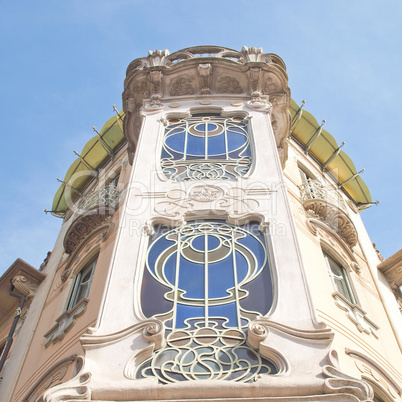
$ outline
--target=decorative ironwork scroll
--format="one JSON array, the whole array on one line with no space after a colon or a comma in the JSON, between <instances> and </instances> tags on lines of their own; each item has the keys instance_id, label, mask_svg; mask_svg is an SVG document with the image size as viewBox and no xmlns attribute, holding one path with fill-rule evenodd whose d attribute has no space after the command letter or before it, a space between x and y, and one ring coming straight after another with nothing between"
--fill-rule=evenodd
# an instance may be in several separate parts
<instances>
[{"instance_id":1,"label":"decorative ironwork scroll","mask_svg":"<svg viewBox=\"0 0 402 402\"><path fill-rule=\"evenodd\" d=\"M249 323L260 315L266 315L272 304L272 283L264 237L258 229L258 224L248 224L241 227L230 225L218 220L200 221L191 222L178 228L156 227L148 252L141 293L142 312L148 317L154 317L163 321L168 333L166 345L157 351L137 368L136 378L157 377L161 383L190 380L215 379L247 382L252 381L261 373L277 373L275 366L246 343L246 333Z\"/></svg>"},{"instance_id":2,"label":"decorative ironwork scroll","mask_svg":"<svg viewBox=\"0 0 402 402\"><path fill-rule=\"evenodd\" d=\"M161 158L161 166L165 177L178 181L214 179L234 179L239 176L243 176L249 171L251 163L251 153L247 122L243 117L225 117L210 115L195 115L188 118L173 118L168 121L164 137Z\"/></svg>"},{"instance_id":3,"label":"decorative ironwork scroll","mask_svg":"<svg viewBox=\"0 0 402 402\"><path fill-rule=\"evenodd\" d=\"M233 329L220 330L212 327L201 327L194 331L176 331L168 334L166 346L155 353L155 355L144 362L137 371L137 378L152 377L158 378L159 382L164 384L173 382L197 380L223 380L239 382L254 382L260 374L276 374L276 367L266 359L260 356L259 352L247 345L245 332Z\"/></svg>"}]
</instances>

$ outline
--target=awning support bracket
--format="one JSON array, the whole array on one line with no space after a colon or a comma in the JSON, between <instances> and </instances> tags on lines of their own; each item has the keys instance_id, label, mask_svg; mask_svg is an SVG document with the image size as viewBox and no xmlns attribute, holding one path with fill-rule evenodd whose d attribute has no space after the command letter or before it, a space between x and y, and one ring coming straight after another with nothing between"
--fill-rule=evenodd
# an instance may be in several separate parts
<instances>
[{"instance_id":1,"label":"awning support bracket","mask_svg":"<svg viewBox=\"0 0 402 402\"><path fill-rule=\"evenodd\" d=\"M309 150L313 144L319 137L321 135L323 126L324 126L326 121L324 120L323 119L322 123L317 129L313 135L307 143L304 149L305 153L308 153Z\"/></svg>"},{"instance_id":2,"label":"awning support bracket","mask_svg":"<svg viewBox=\"0 0 402 402\"><path fill-rule=\"evenodd\" d=\"M76 155L77 156L78 156L81 161L86 167L92 171L97 173L96 169L95 169L86 161L85 160L83 157L74 150L73 151Z\"/></svg>"},{"instance_id":3,"label":"awning support bracket","mask_svg":"<svg viewBox=\"0 0 402 402\"><path fill-rule=\"evenodd\" d=\"M56 179L67 187L71 189L80 195L82 195L82 192L70 185L62 180L58 178Z\"/></svg>"},{"instance_id":4,"label":"awning support bracket","mask_svg":"<svg viewBox=\"0 0 402 402\"><path fill-rule=\"evenodd\" d=\"M93 126L93 129L97 134L99 138L101 144L107 152L112 159L114 155L113 152L113 151L100 134L97 130L95 126Z\"/></svg>"},{"instance_id":5,"label":"awning support bracket","mask_svg":"<svg viewBox=\"0 0 402 402\"><path fill-rule=\"evenodd\" d=\"M338 188L340 188L344 186L345 184L354 179L362 173L363 173L365 169L362 169L362 170L356 173L352 176L343 182L339 184Z\"/></svg>"},{"instance_id":6,"label":"awning support bracket","mask_svg":"<svg viewBox=\"0 0 402 402\"><path fill-rule=\"evenodd\" d=\"M342 142L342 143L334 152L322 165L322 170L324 171L329 164L337 157L340 152L342 148L345 144L345 142Z\"/></svg>"},{"instance_id":7,"label":"awning support bracket","mask_svg":"<svg viewBox=\"0 0 402 402\"><path fill-rule=\"evenodd\" d=\"M299 108L292 120L291 125L291 131L296 128L296 127L302 116L302 108L305 106L306 102L307 101L303 100L300 107Z\"/></svg>"}]
</instances>

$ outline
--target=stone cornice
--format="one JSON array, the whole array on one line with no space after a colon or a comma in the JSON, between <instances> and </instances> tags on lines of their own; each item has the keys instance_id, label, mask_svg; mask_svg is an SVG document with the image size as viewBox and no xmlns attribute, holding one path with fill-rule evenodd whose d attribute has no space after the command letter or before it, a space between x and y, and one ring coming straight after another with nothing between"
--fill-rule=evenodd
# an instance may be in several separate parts
<instances>
[{"instance_id":1,"label":"stone cornice","mask_svg":"<svg viewBox=\"0 0 402 402\"><path fill-rule=\"evenodd\" d=\"M270 113L274 133L282 164L287 160L287 144L286 140L290 132L290 115L288 110L290 102L290 93L285 65L279 57L273 54L264 54L262 49L243 47L242 52L215 46L200 46L181 50L171 55L167 50L150 52L148 57L137 59L130 64L127 70L123 95L123 108L126 115L124 122L124 133L128 140L128 150L131 163L137 143L141 127L142 116L140 112L144 106L146 110L161 110L165 101L176 101L180 99L199 99L207 96L220 99L238 99L246 102L249 108Z\"/></svg>"},{"instance_id":2,"label":"stone cornice","mask_svg":"<svg viewBox=\"0 0 402 402\"><path fill-rule=\"evenodd\" d=\"M391 286L392 287L397 287L402 286L402 249L397 252L382 262L378 265L378 269L383 272Z\"/></svg>"},{"instance_id":3,"label":"stone cornice","mask_svg":"<svg viewBox=\"0 0 402 402\"><path fill-rule=\"evenodd\" d=\"M45 277L45 275L21 259L18 258L0 278L0 321L5 317L6 317L14 310L18 303L18 300L7 293L12 282L17 292L30 299L34 296L36 290Z\"/></svg>"}]
</instances>

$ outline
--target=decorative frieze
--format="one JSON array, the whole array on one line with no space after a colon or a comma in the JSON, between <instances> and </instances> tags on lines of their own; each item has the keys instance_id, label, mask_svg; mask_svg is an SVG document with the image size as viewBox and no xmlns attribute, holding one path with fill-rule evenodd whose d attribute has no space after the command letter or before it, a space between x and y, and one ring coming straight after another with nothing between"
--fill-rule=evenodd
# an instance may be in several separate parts
<instances>
[{"instance_id":1,"label":"decorative frieze","mask_svg":"<svg viewBox=\"0 0 402 402\"><path fill-rule=\"evenodd\" d=\"M169 92L171 96L176 96L191 95L195 94L195 90L194 85L193 83L194 79L190 74L183 74L172 80L172 81Z\"/></svg>"},{"instance_id":2,"label":"decorative frieze","mask_svg":"<svg viewBox=\"0 0 402 402\"><path fill-rule=\"evenodd\" d=\"M218 92L222 94L239 94L243 93L243 90L239 82L236 78L229 76L225 75L227 76L221 76L218 80Z\"/></svg>"},{"instance_id":3,"label":"decorative frieze","mask_svg":"<svg viewBox=\"0 0 402 402\"><path fill-rule=\"evenodd\" d=\"M278 190L269 188L263 189L244 189L237 187L225 189L211 185L198 185L190 188L188 191L175 189L167 192L158 194L148 193L143 194L147 198L164 198L154 204L154 211L160 216L180 220L186 214L190 214L198 210L207 209L215 216L224 215L228 214L231 219L240 219L246 216L252 212L258 211L260 203L257 199L261 196L269 196Z\"/></svg>"}]
</instances>

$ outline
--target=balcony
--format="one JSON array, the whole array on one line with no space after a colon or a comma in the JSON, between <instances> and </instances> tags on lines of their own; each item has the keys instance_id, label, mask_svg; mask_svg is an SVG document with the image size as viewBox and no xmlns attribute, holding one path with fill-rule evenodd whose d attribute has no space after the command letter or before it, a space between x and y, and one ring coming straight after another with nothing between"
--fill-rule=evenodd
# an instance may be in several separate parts
<instances>
[{"instance_id":1,"label":"balcony","mask_svg":"<svg viewBox=\"0 0 402 402\"><path fill-rule=\"evenodd\" d=\"M307 179L299 188L304 208L308 212L315 218L326 224L332 230L342 238L351 248L355 246L357 242L357 232L355 227L347 212L347 207L342 197L339 192L331 187L326 186L315 180Z\"/></svg>"},{"instance_id":2,"label":"balcony","mask_svg":"<svg viewBox=\"0 0 402 402\"><path fill-rule=\"evenodd\" d=\"M65 236L64 241L64 246L66 254L71 254L78 246L86 236L87 236L100 226L105 220L109 216L113 215L119 203L119 196L120 194L115 185L110 185L102 189L94 191L87 196L81 199L75 212L74 219Z\"/></svg>"},{"instance_id":3,"label":"balcony","mask_svg":"<svg viewBox=\"0 0 402 402\"><path fill-rule=\"evenodd\" d=\"M119 192L115 185L109 185L102 189L94 191L87 196L81 199L78 205L78 213L85 214L91 211L94 213L113 214L118 205L119 201Z\"/></svg>"}]
</instances>

